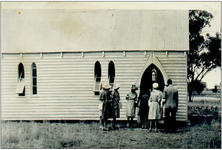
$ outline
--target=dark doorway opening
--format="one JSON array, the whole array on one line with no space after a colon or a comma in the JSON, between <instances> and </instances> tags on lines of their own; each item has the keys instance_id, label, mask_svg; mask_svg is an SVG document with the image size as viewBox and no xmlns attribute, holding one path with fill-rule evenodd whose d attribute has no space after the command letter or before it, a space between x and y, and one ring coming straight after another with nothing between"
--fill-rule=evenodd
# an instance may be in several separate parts
<instances>
[{"instance_id":1,"label":"dark doorway opening","mask_svg":"<svg viewBox=\"0 0 222 150\"><path fill-rule=\"evenodd\" d=\"M158 90L163 91L164 87L164 81L163 76L159 69L153 64L151 64L145 71L143 74L141 81L140 90L140 95L144 94L145 93L149 93L149 91L152 91L152 85L155 81L156 82L160 85L159 86Z\"/></svg>"}]
</instances>

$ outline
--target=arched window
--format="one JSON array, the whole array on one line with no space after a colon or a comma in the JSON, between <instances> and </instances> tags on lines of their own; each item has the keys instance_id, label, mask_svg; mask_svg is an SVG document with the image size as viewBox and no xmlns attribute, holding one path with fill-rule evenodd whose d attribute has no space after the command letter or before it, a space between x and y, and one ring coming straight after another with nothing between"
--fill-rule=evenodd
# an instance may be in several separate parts
<instances>
[{"instance_id":1,"label":"arched window","mask_svg":"<svg viewBox=\"0 0 222 150\"><path fill-rule=\"evenodd\" d=\"M21 79L19 78L24 78L25 76L24 71L24 67L22 63L21 62L18 66L18 78Z\"/></svg>"},{"instance_id":2,"label":"arched window","mask_svg":"<svg viewBox=\"0 0 222 150\"><path fill-rule=\"evenodd\" d=\"M157 73L155 69L153 69L152 72L152 82L156 82L157 80Z\"/></svg>"},{"instance_id":3,"label":"arched window","mask_svg":"<svg viewBox=\"0 0 222 150\"><path fill-rule=\"evenodd\" d=\"M108 70L108 76L110 85L112 86L114 82L115 78L115 66L113 62L114 61L110 61L109 63Z\"/></svg>"},{"instance_id":4,"label":"arched window","mask_svg":"<svg viewBox=\"0 0 222 150\"><path fill-rule=\"evenodd\" d=\"M95 95L99 95L99 94L101 87L101 66L99 61L96 61L94 68L94 86L93 90L95 93Z\"/></svg>"},{"instance_id":5,"label":"arched window","mask_svg":"<svg viewBox=\"0 0 222 150\"><path fill-rule=\"evenodd\" d=\"M25 96L25 76L24 67L22 63L19 63L18 68L18 82L16 90L16 93L20 96Z\"/></svg>"},{"instance_id":6,"label":"arched window","mask_svg":"<svg viewBox=\"0 0 222 150\"><path fill-rule=\"evenodd\" d=\"M32 93L33 95L37 94L37 68L35 63L33 61L32 66Z\"/></svg>"}]
</instances>

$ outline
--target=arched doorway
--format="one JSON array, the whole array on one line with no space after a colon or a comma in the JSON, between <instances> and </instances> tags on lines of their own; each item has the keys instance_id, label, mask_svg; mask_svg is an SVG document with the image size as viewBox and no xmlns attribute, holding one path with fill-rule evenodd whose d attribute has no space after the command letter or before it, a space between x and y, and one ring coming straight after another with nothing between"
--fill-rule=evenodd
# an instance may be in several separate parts
<instances>
[{"instance_id":1,"label":"arched doorway","mask_svg":"<svg viewBox=\"0 0 222 150\"><path fill-rule=\"evenodd\" d=\"M152 89L152 85L155 81L156 82L159 84L159 88L157 88L161 91L165 90L164 89L164 79L162 74L160 70L153 64L151 64L144 72L141 79L140 90L140 95L142 95L144 93L148 93L150 89L151 91Z\"/></svg>"}]
</instances>

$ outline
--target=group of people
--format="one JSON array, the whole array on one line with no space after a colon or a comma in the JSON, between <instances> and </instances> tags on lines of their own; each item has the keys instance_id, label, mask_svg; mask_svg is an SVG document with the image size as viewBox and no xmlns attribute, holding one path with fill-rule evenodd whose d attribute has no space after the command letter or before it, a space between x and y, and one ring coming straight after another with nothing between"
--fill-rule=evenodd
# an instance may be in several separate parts
<instances>
[{"instance_id":1,"label":"group of people","mask_svg":"<svg viewBox=\"0 0 222 150\"><path fill-rule=\"evenodd\" d=\"M154 131L158 133L157 127L157 123L159 119L164 119L164 132L168 132L170 128L174 131L176 131L176 113L178 109L178 92L177 88L172 85L172 80L168 79L167 83L167 87L165 87L163 92L158 89L159 87L158 83L153 83L153 87L152 90L148 90L145 92L143 92L139 97L135 91L139 89L134 85L132 85L131 90L126 97L127 102L126 105L127 127L131 127L133 124L133 119L136 113L136 107L139 107L138 116L140 116L141 124L142 129L149 128L149 132L152 130L154 125ZM118 91L120 85L118 84L114 85L112 93L110 90L111 86L107 83L102 85L102 90L100 93L100 128L104 130L108 130L107 127L108 119L113 117L112 126L115 130L116 127L116 118L119 118L120 110L120 95ZM149 127L148 126L149 123Z\"/></svg>"}]
</instances>

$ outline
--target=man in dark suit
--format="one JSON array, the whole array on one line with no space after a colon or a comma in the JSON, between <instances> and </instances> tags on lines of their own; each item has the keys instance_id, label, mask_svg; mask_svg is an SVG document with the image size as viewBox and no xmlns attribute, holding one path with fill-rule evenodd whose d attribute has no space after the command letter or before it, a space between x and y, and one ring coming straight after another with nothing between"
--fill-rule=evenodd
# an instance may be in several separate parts
<instances>
[{"instance_id":1,"label":"man in dark suit","mask_svg":"<svg viewBox=\"0 0 222 150\"><path fill-rule=\"evenodd\" d=\"M165 100L165 112L164 127L164 131L167 132L169 131L169 128L172 128L174 133L175 131L176 133L176 113L178 109L178 89L172 85L172 80L170 79L169 78L167 82L168 86L164 91L164 93L163 97ZM171 114L171 118L170 116Z\"/></svg>"}]
</instances>

